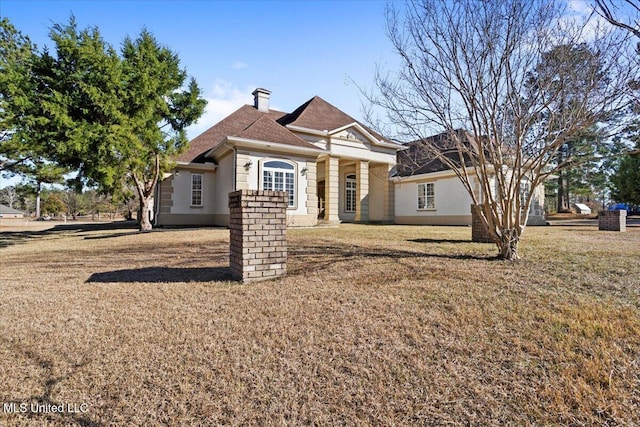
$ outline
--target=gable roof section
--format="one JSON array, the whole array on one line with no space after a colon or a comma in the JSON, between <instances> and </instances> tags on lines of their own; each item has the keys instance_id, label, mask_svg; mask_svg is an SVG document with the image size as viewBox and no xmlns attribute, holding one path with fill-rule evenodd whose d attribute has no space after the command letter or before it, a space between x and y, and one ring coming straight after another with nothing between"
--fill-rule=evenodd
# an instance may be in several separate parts
<instances>
[{"instance_id":1,"label":"gable roof section","mask_svg":"<svg viewBox=\"0 0 640 427\"><path fill-rule=\"evenodd\" d=\"M284 116L276 121L284 126L288 125L320 131L332 131L356 123L381 142L391 142L382 136L356 120L318 96L316 96L303 104L291 113Z\"/></svg>"},{"instance_id":2,"label":"gable roof section","mask_svg":"<svg viewBox=\"0 0 640 427\"><path fill-rule=\"evenodd\" d=\"M451 169L450 167L437 157L430 155L424 147L424 144L428 143L438 147L442 155L453 161L456 164L460 165L460 155L457 149L449 141L448 133L444 132L439 134L404 144L407 149L397 152L397 176L404 177L439 172ZM471 148L472 142L471 137L469 133L460 129L455 131L462 140ZM468 154L463 152L463 157L465 166L471 166L472 162Z\"/></svg>"},{"instance_id":3,"label":"gable roof section","mask_svg":"<svg viewBox=\"0 0 640 427\"><path fill-rule=\"evenodd\" d=\"M239 138L283 144L314 149L319 148L302 139L288 130L266 115L263 115L241 132L230 136Z\"/></svg>"},{"instance_id":4,"label":"gable roof section","mask_svg":"<svg viewBox=\"0 0 640 427\"><path fill-rule=\"evenodd\" d=\"M288 125L322 132L327 131L334 131L351 126L355 123L383 145L389 144L400 147L400 145L385 138L319 97L315 96L289 114L280 111L272 110L265 112L261 112L251 105L244 105L234 112L192 140L188 149L177 158L178 163L204 163L207 155L221 145L226 139L235 137L248 140L270 142L309 149L319 150L319 148L299 137L286 127Z\"/></svg>"},{"instance_id":5,"label":"gable roof section","mask_svg":"<svg viewBox=\"0 0 640 427\"><path fill-rule=\"evenodd\" d=\"M251 105L244 105L234 112L195 138L190 143L190 147L176 159L179 162L189 162L204 163L206 153L220 145L226 137L240 134L262 117L267 117L273 121L285 115L286 113L274 110L265 113L259 111Z\"/></svg>"}]
</instances>

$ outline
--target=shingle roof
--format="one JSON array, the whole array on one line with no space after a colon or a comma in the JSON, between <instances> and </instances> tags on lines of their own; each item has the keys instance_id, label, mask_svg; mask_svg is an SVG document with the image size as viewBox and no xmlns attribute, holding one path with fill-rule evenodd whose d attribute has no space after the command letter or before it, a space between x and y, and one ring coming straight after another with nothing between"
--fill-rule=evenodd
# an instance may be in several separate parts
<instances>
[{"instance_id":1,"label":"shingle roof","mask_svg":"<svg viewBox=\"0 0 640 427\"><path fill-rule=\"evenodd\" d=\"M448 133L444 132L439 134L404 144L408 148L397 153L397 175L403 177L438 172L451 169L450 167L441 160L433 155L425 148L425 144L429 144L432 147L438 147L441 153L455 164L459 165L461 164L459 151L449 142L449 138ZM472 144L469 134L463 130L456 130L460 139L466 144ZM462 155L466 166L471 166L471 161L467 153Z\"/></svg>"},{"instance_id":2,"label":"shingle roof","mask_svg":"<svg viewBox=\"0 0 640 427\"><path fill-rule=\"evenodd\" d=\"M177 158L178 161L187 162L204 162L204 155L210 150L218 146L228 136L236 135L242 132L263 116L269 117L272 121L281 117L286 114L280 111L272 110L268 112L261 112L250 105L244 105L234 112L198 136L191 141L189 148Z\"/></svg>"},{"instance_id":3,"label":"shingle roof","mask_svg":"<svg viewBox=\"0 0 640 427\"><path fill-rule=\"evenodd\" d=\"M291 125L321 131L330 131L353 123L357 123L379 140L388 142L385 138L318 96L316 96L303 104L294 111L278 119L278 122L284 126Z\"/></svg>"},{"instance_id":4,"label":"shingle roof","mask_svg":"<svg viewBox=\"0 0 640 427\"><path fill-rule=\"evenodd\" d=\"M337 129L352 124L357 123L381 141L389 142L385 138L319 97L315 96L289 114L280 111L272 110L265 112L261 112L251 105L244 105L228 116L192 140L188 149L176 159L181 162L192 162L199 163L204 162L205 154L222 143L225 138L230 136L308 148L318 148L299 137L285 127L290 124L296 126L320 131Z\"/></svg>"},{"instance_id":5,"label":"shingle roof","mask_svg":"<svg viewBox=\"0 0 640 427\"><path fill-rule=\"evenodd\" d=\"M241 132L233 135L237 137L261 141L271 142L288 145L317 149L319 148L302 139L288 130L266 115L263 115Z\"/></svg>"}]
</instances>

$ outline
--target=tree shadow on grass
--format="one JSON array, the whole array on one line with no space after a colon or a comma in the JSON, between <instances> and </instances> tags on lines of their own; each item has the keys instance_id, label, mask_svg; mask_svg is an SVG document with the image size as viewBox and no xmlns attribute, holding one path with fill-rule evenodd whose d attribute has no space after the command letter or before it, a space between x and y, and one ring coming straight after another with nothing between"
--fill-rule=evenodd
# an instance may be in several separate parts
<instances>
[{"instance_id":1,"label":"tree shadow on grass","mask_svg":"<svg viewBox=\"0 0 640 427\"><path fill-rule=\"evenodd\" d=\"M158 283L206 282L210 282L229 281L233 280L230 267L219 267L191 268L155 267L148 267L136 269L128 269L97 273L92 274L87 281L87 283L133 283L137 282Z\"/></svg>"},{"instance_id":2,"label":"tree shadow on grass","mask_svg":"<svg viewBox=\"0 0 640 427\"><path fill-rule=\"evenodd\" d=\"M386 259L399 262L405 259L420 258L426 261L430 258L439 258L455 260L497 261L498 257L494 255L487 256L464 253L462 254L421 252L415 251L378 248L371 248L345 244L339 245L333 243L329 245L317 245L289 246L288 253L290 260L294 266L293 268L288 268L288 274L302 274L306 272L322 270L337 262L352 261L359 259Z\"/></svg>"},{"instance_id":3,"label":"tree shadow on grass","mask_svg":"<svg viewBox=\"0 0 640 427\"><path fill-rule=\"evenodd\" d=\"M135 221L116 221L112 222L88 223L75 223L71 222L64 224L59 224L45 230L35 231L14 231L0 232L0 248L2 248L18 244L23 244L33 239L54 236L58 234L80 233L89 232L127 229L128 230L137 230L138 226ZM137 231L128 231L124 232L115 232L112 234L104 236L91 236L85 237L85 239L115 237L137 233Z\"/></svg>"},{"instance_id":4,"label":"tree shadow on grass","mask_svg":"<svg viewBox=\"0 0 640 427\"><path fill-rule=\"evenodd\" d=\"M419 238L415 239L408 239L407 241L411 242L420 243L431 243L435 244L448 243L462 244L475 243L471 241L473 240L453 239L448 239L422 238Z\"/></svg>"}]
</instances>

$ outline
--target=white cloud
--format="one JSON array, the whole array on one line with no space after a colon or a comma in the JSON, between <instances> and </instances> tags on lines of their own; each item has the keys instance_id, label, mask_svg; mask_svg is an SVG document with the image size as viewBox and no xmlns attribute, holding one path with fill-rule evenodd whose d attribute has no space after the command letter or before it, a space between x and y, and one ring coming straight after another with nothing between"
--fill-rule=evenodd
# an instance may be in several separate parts
<instances>
[{"instance_id":1,"label":"white cloud","mask_svg":"<svg viewBox=\"0 0 640 427\"><path fill-rule=\"evenodd\" d=\"M240 61L237 61L233 63L232 66L233 69L242 69L248 67L248 64L244 62Z\"/></svg>"},{"instance_id":2,"label":"white cloud","mask_svg":"<svg viewBox=\"0 0 640 427\"><path fill-rule=\"evenodd\" d=\"M593 7L588 3L584 0L570 0L568 3L569 9L579 14L584 15L589 15L593 11Z\"/></svg>"},{"instance_id":3,"label":"white cloud","mask_svg":"<svg viewBox=\"0 0 640 427\"><path fill-rule=\"evenodd\" d=\"M603 18L599 14L594 11L594 5L588 1L584 0L568 0L566 4L567 5L566 14L557 21L558 26L563 34L558 36L556 44L573 43L592 43L600 39L612 31L613 27Z\"/></svg>"},{"instance_id":4,"label":"white cloud","mask_svg":"<svg viewBox=\"0 0 640 427\"><path fill-rule=\"evenodd\" d=\"M218 79L209 90L205 91L204 96L208 102L204 114L200 118L197 123L187 128L188 139L192 139L207 129L245 104L252 104L252 97L251 93L255 88L241 90L229 82Z\"/></svg>"}]
</instances>

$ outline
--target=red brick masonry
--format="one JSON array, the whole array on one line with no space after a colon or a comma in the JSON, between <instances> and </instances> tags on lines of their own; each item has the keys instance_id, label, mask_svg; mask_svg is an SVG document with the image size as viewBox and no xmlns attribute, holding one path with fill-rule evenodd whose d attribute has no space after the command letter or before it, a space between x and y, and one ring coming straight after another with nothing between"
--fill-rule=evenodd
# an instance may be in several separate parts
<instances>
[{"instance_id":1,"label":"red brick masonry","mask_svg":"<svg viewBox=\"0 0 640 427\"><path fill-rule=\"evenodd\" d=\"M598 212L598 224L599 230L612 231L617 231L622 232L626 231L626 218L627 212L624 210L602 210Z\"/></svg>"},{"instance_id":2,"label":"red brick masonry","mask_svg":"<svg viewBox=\"0 0 640 427\"><path fill-rule=\"evenodd\" d=\"M230 222L230 266L233 277L244 282L264 280L286 275L287 246L286 237L286 225L287 193L276 191L248 190L239 190L229 194Z\"/></svg>"}]
</instances>

